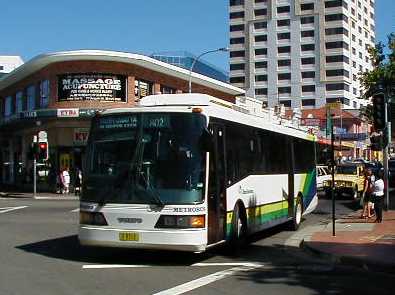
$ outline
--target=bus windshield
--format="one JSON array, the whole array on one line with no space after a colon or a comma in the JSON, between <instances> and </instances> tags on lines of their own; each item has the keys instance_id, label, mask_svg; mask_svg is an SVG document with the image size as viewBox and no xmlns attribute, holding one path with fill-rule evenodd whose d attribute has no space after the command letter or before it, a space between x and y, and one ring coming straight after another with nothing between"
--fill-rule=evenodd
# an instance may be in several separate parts
<instances>
[{"instance_id":1,"label":"bus windshield","mask_svg":"<svg viewBox=\"0 0 395 295\"><path fill-rule=\"evenodd\" d=\"M202 202L204 194L205 152L201 147L201 139L206 129L206 119L202 114L186 113L123 113L114 115L97 117L93 120L87 152L87 156L81 200L104 203L108 203L175 204L194 204Z\"/></svg>"}]
</instances>

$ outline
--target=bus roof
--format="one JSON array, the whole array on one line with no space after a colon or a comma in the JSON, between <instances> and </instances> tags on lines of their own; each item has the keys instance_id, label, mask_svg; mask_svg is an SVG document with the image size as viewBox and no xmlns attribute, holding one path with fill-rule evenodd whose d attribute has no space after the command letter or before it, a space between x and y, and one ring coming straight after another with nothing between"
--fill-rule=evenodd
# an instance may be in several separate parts
<instances>
[{"instance_id":1,"label":"bus roof","mask_svg":"<svg viewBox=\"0 0 395 295\"><path fill-rule=\"evenodd\" d=\"M124 108L108 109L100 114L106 115L127 112L158 111L159 107L161 111L172 112L191 112L193 108L201 107L201 113L210 117L214 117L243 124L248 125L267 130L309 140L315 141L316 139L314 135L308 133L307 130L300 126L298 121L286 119L275 113L273 109L266 110L262 108L261 102L252 98L237 98L236 104L204 94L194 93L189 94L164 94L147 96L141 99L137 107L129 108Z\"/></svg>"}]
</instances>

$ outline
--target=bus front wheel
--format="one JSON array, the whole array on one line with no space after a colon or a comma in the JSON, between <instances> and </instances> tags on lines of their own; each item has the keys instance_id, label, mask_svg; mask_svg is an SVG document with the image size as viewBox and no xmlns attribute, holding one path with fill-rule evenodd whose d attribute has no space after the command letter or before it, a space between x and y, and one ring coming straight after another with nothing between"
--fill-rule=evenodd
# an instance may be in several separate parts
<instances>
[{"instance_id":1,"label":"bus front wheel","mask_svg":"<svg viewBox=\"0 0 395 295\"><path fill-rule=\"evenodd\" d=\"M246 218L245 211L241 208L239 204L236 204L233 215L232 222L232 226L231 247L235 250L239 250L246 243L247 229Z\"/></svg>"},{"instance_id":2,"label":"bus front wheel","mask_svg":"<svg viewBox=\"0 0 395 295\"><path fill-rule=\"evenodd\" d=\"M291 228L294 231L298 230L299 227L301 223L303 211L303 206L302 202L301 197L298 197L295 208L294 214L292 219Z\"/></svg>"}]
</instances>

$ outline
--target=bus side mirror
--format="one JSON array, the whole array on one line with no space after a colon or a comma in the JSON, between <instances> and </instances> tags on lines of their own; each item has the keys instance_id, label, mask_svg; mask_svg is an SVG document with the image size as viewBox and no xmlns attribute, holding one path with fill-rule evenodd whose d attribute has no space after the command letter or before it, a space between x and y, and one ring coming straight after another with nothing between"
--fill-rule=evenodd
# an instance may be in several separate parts
<instances>
[{"instance_id":1,"label":"bus side mirror","mask_svg":"<svg viewBox=\"0 0 395 295\"><path fill-rule=\"evenodd\" d=\"M204 129L203 132L200 137L200 144L202 151L206 152L210 152L214 150L213 149L214 143L212 134L210 133L208 129Z\"/></svg>"}]
</instances>

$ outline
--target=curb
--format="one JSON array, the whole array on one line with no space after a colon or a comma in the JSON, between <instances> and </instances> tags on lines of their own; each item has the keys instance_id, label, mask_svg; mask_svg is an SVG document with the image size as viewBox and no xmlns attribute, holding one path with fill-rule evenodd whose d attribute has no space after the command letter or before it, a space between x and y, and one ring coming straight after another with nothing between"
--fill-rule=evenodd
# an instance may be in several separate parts
<instances>
[{"instance_id":1,"label":"curb","mask_svg":"<svg viewBox=\"0 0 395 295\"><path fill-rule=\"evenodd\" d=\"M367 271L382 272L394 274L395 272L395 265L382 263L379 262L351 256L346 256L338 255L331 253L321 251L309 245L309 241L305 241L305 239L303 239L300 244L300 248L308 253L312 254L321 258L328 260L333 263L339 265L345 265L359 268L363 269Z\"/></svg>"}]
</instances>

